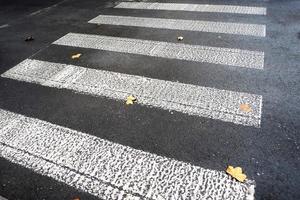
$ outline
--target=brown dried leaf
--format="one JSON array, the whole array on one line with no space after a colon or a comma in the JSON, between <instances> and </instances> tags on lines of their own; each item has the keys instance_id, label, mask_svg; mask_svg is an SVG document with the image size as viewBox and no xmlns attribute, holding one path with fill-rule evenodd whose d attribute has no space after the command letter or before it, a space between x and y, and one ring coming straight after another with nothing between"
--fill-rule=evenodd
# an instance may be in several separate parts
<instances>
[{"instance_id":1,"label":"brown dried leaf","mask_svg":"<svg viewBox=\"0 0 300 200\"><path fill-rule=\"evenodd\" d=\"M80 53L79 53L72 55L72 57L70 58L75 59L79 59L82 54Z\"/></svg>"},{"instance_id":2,"label":"brown dried leaf","mask_svg":"<svg viewBox=\"0 0 300 200\"><path fill-rule=\"evenodd\" d=\"M235 167L235 168L232 166L228 166L228 169L227 167L226 172L234 178L241 182L244 182L247 177L244 173L243 175L242 168L240 167Z\"/></svg>"},{"instance_id":3,"label":"brown dried leaf","mask_svg":"<svg viewBox=\"0 0 300 200\"><path fill-rule=\"evenodd\" d=\"M245 112L252 112L252 109L250 105L248 104L240 104L240 110L241 110Z\"/></svg>"},{"instance_id":4,"label":"brown dried leaf","mask_svg":"<svg viewBox=\"0 0 300 200\"><path fill-rule=\"evenodd\" d=\"M132 105L136 100L137 99L133 96L132 95L128 96L126 101L126 105Z\"/></svg>"}]
</instances>

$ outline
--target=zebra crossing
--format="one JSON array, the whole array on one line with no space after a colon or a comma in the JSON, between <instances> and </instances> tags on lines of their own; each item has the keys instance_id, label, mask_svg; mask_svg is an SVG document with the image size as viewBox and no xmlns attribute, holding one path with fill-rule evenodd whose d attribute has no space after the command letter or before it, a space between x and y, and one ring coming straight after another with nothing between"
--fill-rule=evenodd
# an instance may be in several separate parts
<instances>
[{"instance_id":1,"label":"zebra crossing","mask_svg":"<svg viewBox=\"0 0 300 200\"><path fill-rule=\"evenodd\" d=\"M147 78L143 77L99 70L85 68L77 66L50 62L27 59L12 69L3 74L2 77L40 84L44 86L69 89L81 93L97 96L102 96L123 101L129 94L133 94L137 97L140 104L161 108L167 110L173 110L194 115L202 116L250 126L260 126L260 120L262 97L258 95L247 94L204 87L167 81ZM254 112L246 113L237 109L240 104L247 104L251 104Z\"/></svg>"},{"instance_id":2,"label":"zebra crossing","mask_svg":"<svg viewBox=\"0 0 300 200\"><path fill-rule=\"evenodd\" d=\"M230 23L220 22L205 21L187 20L173 19L153 18L118 16L104 15L100 15L95 18L89 21L89 23L102 24L116 25L129 26L143 27L158 28L178 30L195 31L204 32L221 33L243 35L247 35L261 37L265 37L266 31L265 25L255 24Z\"/></svg>"},{"instance_id":3,"label":"zebra crossing","mask_svg":"<svg viewBox=\"0 0 300 200\"><path fill-rule=\"evenodd\" d=\"M187 199L228 198L234 197L237 199L243 199L249 190L253 185L242 184L229 178L225 173L216 171L209 170L152 154L120 145L83 133L46 122L41 120L30 118L10 112L0 110L1 125L2 127L0 138L0 155L18 164L29 167L35 171L53 178L90 193L104 199L178 199L182 198ZM219 190L216 188L224 188Z\"/></svg>"},{"instance_id":4,"label":"zebra crossing","mask_svg":"<svg viewBox=\"0 0 300 200\"><path fill-rule=\"evenodd\" d=\"M53 44L60 45L93 49L111 51L144 55L155 57L169 58L174 59L218 64L241 67L263 69L264 61L264 52L251 51L236 49L210 47L195 45L180 44L156 41L142 40L126 38L114 37L99 35L69 33L53 43Z\"/></svg>"},{"instance_id":5,"label":"zebra crossing","mask_svg":"<svg viewBox=\"0 0 300 200\"><path fill-rule=\"evenodd\" d=\"M254 196L254 182L249 180L245 183L240 183L234 180L223 172L203 168L118 144L84 133L38 119L32 118L6 110L0 108L0 156L34 171L89 193L103 199L243 199L252 200ZM263 102L261 95L169 81L140 76L114 72L74 65L29 58L2 74L1 77L59 89L65 89L86 95L101 97L106 97L114 101L124 101L128 95L134 95L138 99L137 103L141 105L164 110L170 110L200 117L246 126L260 128ZM93 34L77 33L69 33L53 42L52 45L99 50L170 59L201 63L215 64L225 67L246 68L250 70L264 70L264 52L223 47L216 47L148 40ZM118 26L127 26L229 34L260 38L266 37L266 26L262 24L250 24L173 19L104 15L99 15L86 23L93 24L104 24ZM219 5L133 2L121 2L114 8L123 9L167 10L178 11L227 13L251 15L266 15L266 8L259 7ZM250 111L243 110L239 105L246 105L250 107Z\"/></svg>"},{"instance_id":6,"label":"zebra crossing","mask_svg":"<svg viewBox=\"0 0 300 200\"><path fill-rule=\"evenodd\" d=\"M126 2L122 2L119 4L114 8L133 9L139 9L160 10L166 10L183 11L204 12L228 13L241 14L263 15L267 14L266 8L262 7L257 7L230 5L220 5L198 4L187 4L173 3L143 2L138 3Z\"/></svg>"}]
</instances>

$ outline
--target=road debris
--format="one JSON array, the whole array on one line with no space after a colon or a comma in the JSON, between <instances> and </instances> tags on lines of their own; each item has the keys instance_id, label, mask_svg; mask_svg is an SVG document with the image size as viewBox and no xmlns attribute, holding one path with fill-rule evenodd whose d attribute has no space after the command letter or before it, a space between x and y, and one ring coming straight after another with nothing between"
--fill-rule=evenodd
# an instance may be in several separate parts
<instances>
[{"instance_id":1,"label":"road debris","mask_svg":"<svg viewBox=\"0 0 300 200\"><path fill-rule=\"evenodd\" d=\"M232 166L228 166L228 169L227 167L226 172L234 178L241 182L244 182L247 177L244 173L243 175L242 168L240 167L235 167L235 168Z\"/></svg>"},{"instance_id":2,"label":"road debris","mask_svg":"<svg viewBox=\"0 0 300 200\"><path fill-rule=\"evenodd\" d=\"M183 36L179 36L177 39L178 41L182 41L184 39Z\"/></svg>"},{"instance_id":3,"label":"road debris","mask_svg":"<svg viewBox=\"0 0 300 200\"><path fill-rule=\"evenodd\" d=\"M35 39L31 36L27 37L25 40L26 42L33 41Z\"/></svg>"},{"instance_id":4,"label":"road debris","mask_svg":"<svg viewBox=\"0 0 300 200\"><path fill-rule=\"evenodd\" d=\"M240 110L241 110L245 112L252 112L252 109L250 105L248 104L240 104Z\"/></svg>"},{"instance_id":5,"label":"road debris","mask_svg":"<svg viewBox=\"0 0 300 200\"><path fill-rule=\"evenodd\" d=\"M129 96L128 96L126 101L126 105L130 105L134 104L134 101L135 103L137 99L133 96L131 95Z\"/></svg>"},{"instance_id":6,"label":"road debris","mask_svg":"<svg viewBox=\"0 0 300 200\"><path fill-rule=\"evenodd\" d=\"M72 55L72 57L70 58L75 59L79 59L80 58L82 54L80 53L79 53Z\"/></svg>"}]
</instances>

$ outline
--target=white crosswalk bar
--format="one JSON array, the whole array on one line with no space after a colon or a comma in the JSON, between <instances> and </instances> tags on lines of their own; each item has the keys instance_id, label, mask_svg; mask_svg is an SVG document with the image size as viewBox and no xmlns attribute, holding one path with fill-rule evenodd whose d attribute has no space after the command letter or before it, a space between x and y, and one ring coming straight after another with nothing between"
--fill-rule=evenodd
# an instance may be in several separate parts
<instances>
[{"instance_id":1,"label":"white crosswalk bar","mask_svg":"<svg viewBox=\"0 0 300 200\"><path fill-rule=\"evenodd\" d=\"M5 198L1 196L0 196L0 200L9 200Z\"/></svg>"},{"instance_id":2,"label":"white crosswalk bar","mask_svg":"<svg viewBox=\"0 0 300 200\"><path fill-rule=\"evenodd\" d=\"M254 192L254 185L252 181L249 181L245 184L239 183L224 173L195 166L182 162L138 150L95 137L90 135L44 121L28 117L0 109L0 156L23 166L43 175L50 177L103 199L111 200L114 199L185 199L228 199L237 200L252 199Z\"/></svg>"},{"instance_id":3,"label":"white crosswalk bar","mask_svg":"<svg viewBox=\"0 0 300 200\"><path fill-rule=\"evenodd\" d=\"M94 49L118 52L144 55L149 56L166 58L183 60L201 62L249 68L263 69L264 63L264 52L225 48L203 46L164 42L158 41L144 40L127 38L98 35L71 33L67 34L52 44L77 47Z\"/></svg>"},{"instance_id":4,"label":"white crosswalk bar","mask_svg":"<svg viewBox=\"0 0 300 200\"><path fill-rule=\"evenodd\" d=\"M140 27L158 28L165 29L181 30L192 31L204 32L221 33L230 34L245 35L261 37L265 37L266 33L266 25L254 24L233 23L225 22L199 21L195 20L170 19L158 18L146 18L140 17L122 16L104 15L100 15L95 18L89 21L89 23L101 24L118 25Z\"/></svg>"},{"instance_id":5,"label":"white crosswalk bar","mask_svg":"<svg viewBox=\"0 0 300 200\"><path fill-rule=\"evenodd\" d=\"M169 3L159 3L131 2L122 2L116 6L114 7L116 8L131 9L140 9L159 10L184 11L205 12L225 13L240 14L241 14L264 15L266 15L266 8L262 7L239 6L235 5L220 5L198 4L191 4Z\"/></svg>"},{"instance_id":6,"label":"white crosswalk bar","mask_svg":"<svg viewBox=\"0 0 300 200\"><path fill-rule=\"evenodd\" d=\"M69 89L81 93L97 96L104 96L110 98L124 101L130 95L137 97L139 104L160 108L166 110L172 110L198 116L221 120L226 122L230 122L250 126L260 127L262 100L262 96L258 95L230 91L192 85L175 82L147 78L139 76L123 74L115 72L105 71L92 69L71 65L28 59L4 73L2 77L40 84L45 86ZM251 106L252 112L245 112L239 108L241 104L247 104Z\"/></svg>"}]
</instances>

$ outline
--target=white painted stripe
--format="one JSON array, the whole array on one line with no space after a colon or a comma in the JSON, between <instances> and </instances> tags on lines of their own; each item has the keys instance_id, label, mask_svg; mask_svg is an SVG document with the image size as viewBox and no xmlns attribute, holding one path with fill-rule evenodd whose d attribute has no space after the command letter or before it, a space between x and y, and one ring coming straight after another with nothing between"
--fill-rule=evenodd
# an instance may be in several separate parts
<instances>
[{"instance_id":1,"label":"white painted stripe","mask_svg":"<svg viewBox=\"0 0 300 200\"><path fill-rule=\"evenodd\" d=\"M1 196L0 195L0 200L7 200L7 199Z\"/></svg>"},{"instance_id":2,"label":"white painted stripe","mask_svg":"<svg viewBox=\"0 0 300 200\"><path fill-rule=\"evenodd\" d=\"M23 166L31 169L38 173L45 175L89 193L104 199L194 199L223 199L242 200L253 197L254 189L254 182L249 180L244 184L237 182L223 172L216 171L202 168L178 161L138 150L102 139L83 133L36 119L27 117L0 109L0 122L2 126L0 128L0 156Z\"/></svg>"},{"instance_id":3,"label":"white painted stripe","mask_svg":"<svg viewBox=\"0 0 300 200\"><path fill-rule=\"evenodd\" d=\"M68 34L53 43L53 44L94 49L110 51L144 55L149 56L166 58L183 60L209 63L242 67L259 69L263 69L264 63L264 53L262 52L237 49L223 48L202 46L157 41L145 40L126 38L96 35L73 33L68 33Z\"/></svg>"},{"instance_id":4,"label":"white painted stripe","mask_svg":"<svg viewBox=\"0 0 300 200\"><path fill-rule=\"evenodd\" d=\"M18 80L40 84L45 86L69 89L81 93L99 96L104 96L110 98L124 101L130 95L137 97L139 104L151 106L167 110L172 110L189 114L194 115L245 125L259 127L261 119L262 96L252 94L235 92L174 82L147 78L139 76L123 74L115 72L105 71L92 69L71 65L27 59L18 65L4 73L1 76ZM245 112L240 109L240 104L251 104L252 112Z\"/></svg>"},{"instance_id":5,"label":"white painted stripe","mask_svg":"<svg viewBox=\"0 0 300 200\"><path fill-rule=\"evenodd\" d=\"M254 36L261 37L265 37L266 33L266 25L252 24L235 23L219 22L206 21L186 20L175 19L153 18L146 18L138 17L122 16L100 15L95 18L89 21L89 23L101 24L118 25L129 26L142 27L159 28L164 29L183 30L190 31L209 32L218 33L233 34Z\"/></svg>"},{"instance_id":6,"label":"white painted stripe","mask_svg":"<svg viewBox=\"0 0 300 200\"><path fill-rule=\"evenodd\" d=\"M3 25L2 26L1 24L0 29L9 27L9 24L5 24ZM1 196L0 199L1 200Z\"/></svg>"},{"instance_id":7,"label":"white painted stripe","mask_svg":"<svg viewBox=\"0 0 300 200\"><path fill-rule=\"evenodd\" d=\"M140 3L134 2L122 2L116 6L115 7L115 8L136 9L140 9L161 10L165 10L184 11L205 12L227 13L240 14L265 15L266 15L266 8L262 7L239 6L231 5L219 5L197 4L189 4L167 3L152 3L138 2Z\"/></svg>"}]
</instances>

